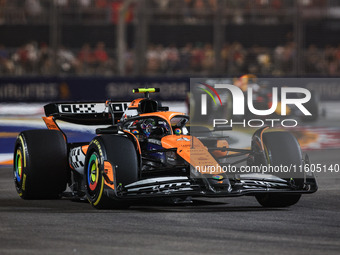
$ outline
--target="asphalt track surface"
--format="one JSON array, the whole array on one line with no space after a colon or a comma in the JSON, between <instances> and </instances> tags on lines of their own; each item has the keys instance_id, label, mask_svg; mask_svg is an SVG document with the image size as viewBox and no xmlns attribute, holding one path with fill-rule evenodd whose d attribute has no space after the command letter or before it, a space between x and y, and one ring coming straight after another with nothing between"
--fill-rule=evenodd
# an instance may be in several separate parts
<instances>
[{"instance_id":1,"label":"asphalt track surface","mask_svg":"<svg viewBox=\"0 0 340 255\"><path fill-rule=\"evenodd\" d=\"M319 191L314 194L303 196L297 205L283 209L265 209L259 206L253 197L210 199L196 199L192 205L175 205L160 203L144 203L134 206L127 210L110 211L106 210L99 211L94 209L87 203L74 202L67 199L31 201L22 200L16 193L12 179L11 168L0 168L0 254L138 254L336 254L340 253L340 201L339 188L340 174L326 173L318 174ZM329 164L340 156L340 150L319 151L308 152L315 162Z\"/></svg>"}]
</instances>

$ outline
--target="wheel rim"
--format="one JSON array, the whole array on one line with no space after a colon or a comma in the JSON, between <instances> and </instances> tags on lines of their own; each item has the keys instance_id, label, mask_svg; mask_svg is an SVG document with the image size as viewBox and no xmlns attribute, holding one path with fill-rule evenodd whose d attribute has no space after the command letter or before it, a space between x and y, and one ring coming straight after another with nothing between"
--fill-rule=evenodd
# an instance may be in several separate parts
<instances>
[{"instance_id":1,"label":"wheel rim","mask_svg":"<svg viewBox=\"0 0 340 255\"><path fill-rule=\"evenodd\" d=\"M93 192L96 188L98 184L99 178L99 166L98 155L95 153L93 153L90 158L89 160L87 172L88 176L87 177L89 190Z\"/></svg>"},{"instance_id":2,"label":"wheel rim","mask_svg":"<svg viewBox=\"0 0 340 255\"><path fill-rule=\"evenodd\" d=\"M23 169L22 170L23 164L23 162L22 153L20 149L17 149L15 161L15 177L17 182L20 183L22 179Z\"/></svg>"}]
</instances>

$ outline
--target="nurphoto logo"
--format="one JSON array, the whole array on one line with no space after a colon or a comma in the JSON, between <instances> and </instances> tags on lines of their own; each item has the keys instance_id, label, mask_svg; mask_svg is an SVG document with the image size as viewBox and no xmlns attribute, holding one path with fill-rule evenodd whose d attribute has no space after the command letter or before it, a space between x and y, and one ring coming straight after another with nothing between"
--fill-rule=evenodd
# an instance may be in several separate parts
<instances>
[{"instance_id":1,"label":"nurphoto logo","mask_svg":"<svg viewBox=\"0 0 340 255\"><path fill-rule=\"evenodd\" d=\"M218 118L214 118L212 123L215 128L218 125L239 125L253 127L261 127L265 125L273 126L276 124L280 124L284 127L294 127L298 125L296 118L283 118L291 114L291 109L296 110L293 112L299 116L312 116L311 112L306 108L305 104L309 102L311 98L311 93L308 89L299 87L278 87L272 86L267 92L268 102L259 106L258 102L260 97L257 94L259 89L249 85L246 90L243 90L239 87L231 84L223 83L218 83L211 85L202 82L196 83L196 84L201 92L200 99L200 116L210 115L214 116L214 110L218 107L228 107L221 98L226 94L230 95L227 100L229 100L233 103L226 104L231 108L232 116L236 119ZM245 115L253 117L240 120L240 116L246 116ZM210 101L211 99L215 108L209 108ZM275 114L275 118L271 117Z\"/></svg>"}]
</instances>

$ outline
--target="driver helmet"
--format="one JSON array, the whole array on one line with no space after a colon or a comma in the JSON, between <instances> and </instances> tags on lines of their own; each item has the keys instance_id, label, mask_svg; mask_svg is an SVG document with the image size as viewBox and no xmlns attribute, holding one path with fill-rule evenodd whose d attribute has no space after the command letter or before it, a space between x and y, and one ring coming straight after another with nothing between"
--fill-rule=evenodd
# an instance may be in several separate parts
<instances>
[{"instance_id":1,"label":"driver helmet","mask_svg":"<svg viewBox=\"0 0 340 255\"><path fill-rule=\"evenodd\" d=\"M145 135L146 137L150 137L150 135L152 135L163 136L167 131L168 133L168 128L165 122L163 121L156 121L153 119L148 119L142 123L141 126L142 131Z\"/></svg>"},{"instance_id":2,"label":"driver helmet","mask_svg":"<svg viewBox=\"0 0 340 255\"><path fill-rule=\"evenodd\" d=\"M153 128L155 127L156 123L153 119L148 119L144 121L141 125L141 129L143 133L144 133L146 137L149 137L151 133Z\"/></svg>"}]
</instances>

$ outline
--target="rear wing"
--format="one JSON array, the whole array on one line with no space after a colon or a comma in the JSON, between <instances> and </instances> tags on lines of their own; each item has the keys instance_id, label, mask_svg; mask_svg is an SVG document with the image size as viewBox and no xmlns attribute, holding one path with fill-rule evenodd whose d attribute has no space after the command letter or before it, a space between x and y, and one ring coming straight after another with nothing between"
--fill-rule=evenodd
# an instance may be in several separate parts
<instances>
[{"instance_id":1,"label":"rear wing","mask_svg":"<svg viewBox=\"0 0 340 255\"><path fill-rule=\"evenodd\" d=\"M60 120L72 123L84 125L103 125L116 124L121 118L125 110L127 109L130 102L111 102L106 103L102 102L74 102L52 103L45 105L44 109L46 117L52 116L56 120ZM108 106L112 109L110 112Z\"/></svg>"}]
</instances>

